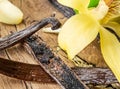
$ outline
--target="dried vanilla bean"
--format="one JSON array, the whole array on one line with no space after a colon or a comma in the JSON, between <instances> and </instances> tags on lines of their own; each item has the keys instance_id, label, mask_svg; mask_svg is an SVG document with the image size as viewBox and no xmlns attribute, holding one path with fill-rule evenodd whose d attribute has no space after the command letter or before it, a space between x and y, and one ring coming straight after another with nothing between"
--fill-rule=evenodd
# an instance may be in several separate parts
<instances>
[{"instance_id":1,"label":"dried vanilla bean","mask_svg":"<svg viewBox=\"0 0 120 89\"><path fill-rule=\"evenodd\" d=\"M15 61L9 60L2 58L0 58L0 73L7 76L23 80L30 81L35 81L43 83L55 83L55 81L39 66L41 65L28 64Z\"/></svg>"},{"instance_id":2,"label":"dried vanilla bean","mask_svg":"<svg viewBox=\"0 0 120 89\"><path fill-rule=\"evenodd\" d=\"M118 82L114 75L111 71L110 69L104 68L91 68L93 67L88 68L84 68L76 67L78 68L73 68L73 70L80 78L85 84L89 84L102 85L109 84L118 83Z\"/></svg>"},{"instance_id":3,"label":"dried vanilla bean","mask_svg":"<svg viewBox=\"0 0 120 89\"><path fill-rule=\"evenodd\" d=\"M53 30L59 28L61 26L60 22L56 19L52 17L48 18L46 18L37 23L33 25L28 27L21 31L13 33L5 37L1 38L0 39L0 50L4 49L8 47L12 46L22 40L28 37L43 27L48 24L52 24L52 28Z\"/></svg>"},{"instance_id":4,"label":"dried vanilla bean","mask_svg":"<svg viewBox=\"0 0 120 89\"><path fill-rule=\"evenodd\" d=\"M69 7L63 5L57 2L59 1L55 0L48 0L52 5L62 13L65 17L69 18L74 15L75 15L75 13L73 9Z\"/></svg>"},{"instance_id":5,"label":"dried vanilla bean","mask_svg":"<svg viewBox=\"0 0 120 89\"><path fill-rule=\"evenodd\" d=\"M89 89L75 74L62 60L51 51L49 47L47 47L47 45L40 39L35 39L34 41L34 38L30 37L26 39L28 41L26 41L33 51L36 58L40 65L54 80L64 89Z\"/></svg>"}]
</instances>

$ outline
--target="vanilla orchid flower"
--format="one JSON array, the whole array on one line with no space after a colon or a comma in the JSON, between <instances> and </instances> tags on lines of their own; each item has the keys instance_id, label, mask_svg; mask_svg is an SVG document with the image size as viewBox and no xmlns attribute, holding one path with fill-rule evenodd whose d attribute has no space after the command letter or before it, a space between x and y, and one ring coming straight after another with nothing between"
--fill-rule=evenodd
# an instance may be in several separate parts
<instances>
[{"instance_id":1,"label":"vanilla orchid flower","mask_svg":"<svg viewBox=\"0 0 120 89\"><path fill-rule=\"evenodd\" d=\"M75 56L87 46L97 37L98 33L100 34L100 41L101 51L103 56L106 63L110 68L113 72L120 83L120 69L119 71L120 65L120 45L119 41L115 35L105 28L102 26L105 24L110 27L113 27L116 34L120 35L120 31L117 30L120 28L116 28L119 26L120 27L119 23L118 22L111 19L108 20L108 19L104 21L105 17L108 12L109 8L106 4L104 0L100 0L97 6L98 7L94 7L88 8L89 5L92 0L57 0L62 4L68 6L78 11L79 13L73 16L65 22L65 23L62 27L60 32L58 36L58 43L61 48L67 52L68 56L68 58L72 60ZM115 27L113 23L117 24L117 27L116 26ZM114 2L116 1L120 1L118 0L114 0Z\"/></svg>"}]
</instances>

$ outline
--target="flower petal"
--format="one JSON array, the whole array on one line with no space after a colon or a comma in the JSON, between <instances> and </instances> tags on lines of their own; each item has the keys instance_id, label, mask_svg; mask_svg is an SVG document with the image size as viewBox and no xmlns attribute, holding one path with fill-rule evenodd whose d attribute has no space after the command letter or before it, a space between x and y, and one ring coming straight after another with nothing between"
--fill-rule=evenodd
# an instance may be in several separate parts
<instances>
[{"instance_id":1,"label":"flower petal","mask_svg":"<svg viewBox=\"0 0 120 89\"><path fill-rule=\"evenodd\" d=\"M109 6L114 0L104 0L107 5Z\"/></svg>"},{"instance_id":2,"label":"flower petal","mask_svg":"<svg viewBox=\"0 0 120 89\"><path fill-rule=\"evenodd\" d=\"M120 24L116 22L110 22L112 21L108 22L107 24L103 25L104 27L111 28L120 38Z\"/></svg>"},{"instance_id":3,"label":"flower petal","mask_svg":"<svg viewBox=\"0 0 120 89\"><path fill-rule=\"evenodd\" d=\"M100 29L100 36L101 40L100 38L101 46L101 50L106 63L107 63L110 68L113 72L120 83L120 68L119 70L120 66L120 44L116 37L110 32L103 28L102 29L101 31Z\"/></svg>"},{"instance_id":4,"label":"flower petal","mask_svg":"<svg viewBox=\"0 0 120 89\"><path fill-rule=\"evenodd\" d=\"M98 21L94 19L95 18L88 14L78 14L74 16L69 19L63 26L59 34L58 38L58 42L60 47L67 52L69 58L72 59L73 59L76 54L77 54L82 50L90 43L95 39L98 33L100 25L99 27L99 25Z\"/></svg>"},{"instance_id":5,"label":"flower petal","mask_svg":"<svg viewBox=\"0 0 120 89\"><path fill-rule=\"evenodd\" d=\"M108 12L109 8L106 4L104 0L100 0L100 1L97 7L89 10L89 11L96 19L100 21L101 20L103 19Z\"/></svg>"},{"instance_id":6,"label":"flower petal","mask_svg":"<svg viewBox=\"0 0 120 89\"><path fill-rule=\"evenodd\" d=\"M85 12L86 11L89 4L90 0L58 0L58 2L64 5L72 8L80 11L81 12Z\"/></svg>"}]
</instances>

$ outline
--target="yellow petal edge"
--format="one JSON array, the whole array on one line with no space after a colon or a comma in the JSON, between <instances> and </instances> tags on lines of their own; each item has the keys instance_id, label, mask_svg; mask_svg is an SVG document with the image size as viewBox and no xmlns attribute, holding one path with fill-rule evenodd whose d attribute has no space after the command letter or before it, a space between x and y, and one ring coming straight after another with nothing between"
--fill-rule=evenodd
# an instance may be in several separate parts
<instances>
[{"instance_id":1,"label":"yellow petal edge","mask_svg":"<svg viewBox=\"0 0 120 89\"><path fill-rule=\"evenodd\" d=\"M103 28L102 29L101 31L100 29L100 38L101 48L102 54L104 58L105 61L112 71L120 83L120 68L119 70L120 66L120 44L116 37L110 32Z\"/></svg>"},{"instance_id":2,"label":"yellow petal edge","mask_svg":"<svg viewBox=\"0 0 120 89\"><path fill-rule=\"evenodd\" d=\"M74 9L77 9L78 11L83 13L87 11L88 3L89 5L90 0L58 0L58 2L66 6L70 7Z\"/></svg>"}]
</instances>

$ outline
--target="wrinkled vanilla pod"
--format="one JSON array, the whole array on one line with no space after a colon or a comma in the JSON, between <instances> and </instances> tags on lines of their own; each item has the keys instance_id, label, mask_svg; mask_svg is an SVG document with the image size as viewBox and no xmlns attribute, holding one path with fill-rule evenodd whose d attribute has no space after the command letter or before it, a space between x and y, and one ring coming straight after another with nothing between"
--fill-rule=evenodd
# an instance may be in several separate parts
<instances>
[{"instance_id":1,"label":"wrinkled vanilla pod","mask_svg":"<svg viewBox=\"0 0 120 89\"><path fill-rule=\"evenodd\" d=\"M77 67L76 68L72 68L73 70L76 74L77 75L79 76L82 81L86 84L92 84L99 85L103 85L107 84L105 85L109 84L118 83L118 82L114 75L111 71L110 69L104 68L97 68L89 67L87 68L83 67L85 68L81 67L83 68Z\"/></svg>"},{"instance_id":2,"label":"wrinkled vanilla pod","mask_svg":"<svg viewBox=\"0 0 120 89\"><path fill-rule=\"evenodd\" d=\"M13 33L5 37L1 38L0 39L0 50L4 49L8 47L12 46L22 40L28 37L43 27L48 24L52 24L52 28L53 30L59 28L61 26L60 22L56 19L52 17L48 17L50 18L46 18L35 24L26 28L25 29L18 32Z\"/></svg>"},{"instance_id":3,"label":"wrinkled vanilla pod","mask_svg":"<svg viewBox=\"0 0 120 89\"><path fill-rule=\"evenodd\" d=\"M28 81L35 81L43 83L55 83L55 81L39 66L41 65L37 65L24 63L19 62L5 59L4 58L0 58L0 73L7 76L23 80Z\"/></svg>"},{"instance_id":4,"label":"wrinkled vanilla pod","mask_svg":"<svg viewBox=\"0 0 120 89\"><path fill-rule=\"evenodd\" d=\"M63 5L57 2L59 1L55 0L48 0L52 5L62 13L65 17L69 18L74 15L75 15L75 13L73 9L69 7Z\"/></svg>"},{"instance_id":5,"label":"wrinkled vanilla pod","mask_svg":"<svg viewBox=\"0 0 120 89\"><path fill-rule=\"evenodd\" d=\"M30 46L34 53L34 55L36 58L36 59L40 65L46 72L47 73L60 85L63 89L89 89L75 74L60 58L53 53L49 47L47 47L47 45L40 39L35 39L31 37L30 37L26 39L27 44Z\"/></svg>"}]
</instances>

